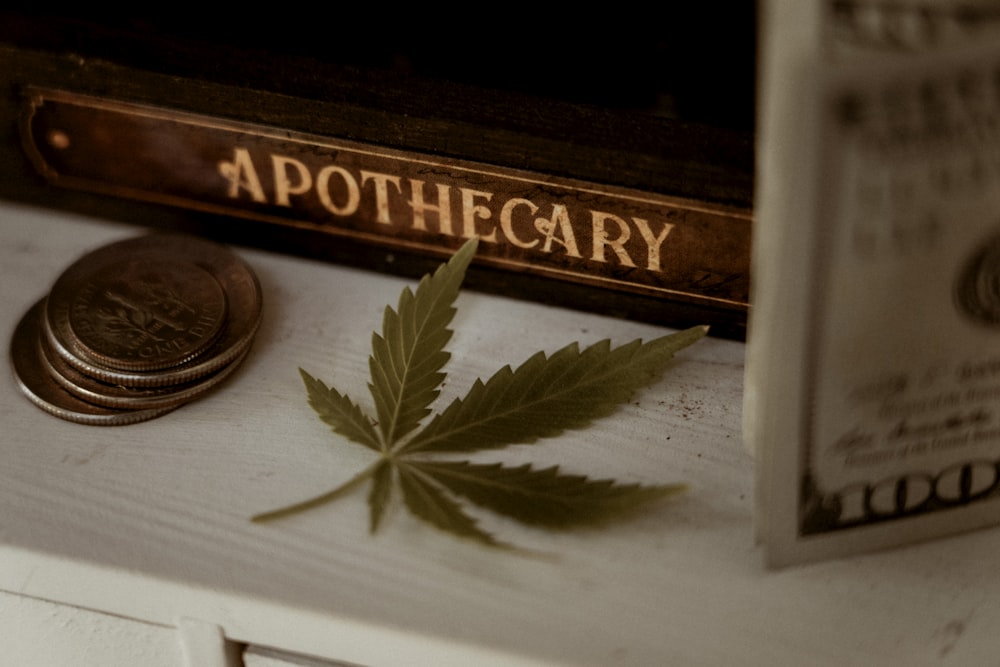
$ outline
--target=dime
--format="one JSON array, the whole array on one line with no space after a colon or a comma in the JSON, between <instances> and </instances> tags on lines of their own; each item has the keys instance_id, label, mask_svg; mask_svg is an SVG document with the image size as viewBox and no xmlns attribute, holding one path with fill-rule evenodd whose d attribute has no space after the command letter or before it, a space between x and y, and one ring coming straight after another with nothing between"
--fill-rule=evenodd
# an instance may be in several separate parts
<instances>
[{"instance_id":1,"label":"dime","mask_svg":"<svg viewBox=\"0 0 1000 667\"><path fill-rule=\"evenodd\" d=\"M65 298L69 302L67 344L77 354L93 363L121 370L154 370L179 365L199 355L218 337L225 323L227 311L225 291L210 272L188 261L172 258L128 259L99 266L81 281L58 280L53 290L56 299ZM69 289L71 294L62 294Z\"/></svg>"},{"instance_id":2,"label":"dime","mask_svg":"<svg viewBox=\"0 0 1000 667\"><path fill-rule=\"evenodd\" d=\"M229 364L203 378L175 385L148 387L130 387L105 383L84 374L68 364L48 346L45 336L41 336L37 342L41 361L45 369L56 383L75 396L95 405L119 409L148 409L174 407L190 401L213 388L231 375L249 352L249 348Z\"/></svg>"},{"instance_id":3,"label":"dime","mask_svg":"<svg viewBox=\"0 0 1000 667\"><path fill-rule=\"evenodd\" d=\"M196 238L165 234L154 234L107 245L87 254L68 268L56 282L47 301L43 329L48 343L64 361L80 372L104 383L129 387L154 387L180 384L193 381L215 372L242 356L249 348L260 322L261 314L261 289L256 276L250 268L232 252L222 246ZM220 285L225 297L227 317L216 338L198 354L180 363L163 368L127 369L120 355L113 364L92 361L78 343L77 330L85 327L74 328L73 306L88 278L125 262L177 262L178 257L206 272Z\"/></svg>"},{"instance_id":4,"label":"dime","mask_svg":"<svg viewBox=\"0 0 1000 667\"><path fill-rule=\"evenodd\" d=\"M16 383L24 395L36 406L53 415L72 422L91 425L127 425L155 418L172 410L177 406L139 410L123 410L97 406L78 398L59 385L46 370L38 354L38 341L45 308L43 299L38 302L22 317L13 334L9 350L9 356Z\"/></svg>"},{"instance_id":5,"label":"dime","mask_svg":"<svg viewBox=\"0 0 1000 667\"><path fill-rule=\"evenodd\" d=\"M29 400L44 411L69 421L95 425L126 425L160 416L204 394L230 376L247 356L261 319L261 288L251 268L225 247L196 238L169 234L155 234L111 244L84 255L58 277L51 291L22 317L11 340L9 354L16 384Z\"/></svg>"}]
</instances>

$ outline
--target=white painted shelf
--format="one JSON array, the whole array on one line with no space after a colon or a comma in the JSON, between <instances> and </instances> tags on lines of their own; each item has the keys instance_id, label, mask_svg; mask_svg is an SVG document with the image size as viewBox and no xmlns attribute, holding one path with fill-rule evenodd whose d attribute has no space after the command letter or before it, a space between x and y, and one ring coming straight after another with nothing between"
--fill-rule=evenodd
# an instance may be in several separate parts
<instances>
[{"instance_id":1,"label":"white painted shelf","mask_svg":"<svg viewBox=\"0 0 1000 667\"><path fill-rule=\"evenodd\" d=\"M775 572L764 570L753 541L752 461L740 438L744 345L710 338L681 353L664 379L595 427L536 445L493 452L482 460L558 462L571 471L648 483L687 481L691 490L622 524L596 531L550 533L487 517L483 522L507 539L552 556L533 558L497 551L451 537L416 521L397 505L378 534L369 535L364 492L272 525L252 524L250 515L317 494L347 479L370 462L370 453L333 436L307 406L299 366L368 405L366 382L370 335L380 325L382 311L412 281L236 247L259 274L264 290L264 323L246 364L216 392L160 419L125 427L85 427L58 420L30 405L8 377L0 385L0 592L0 619L14 613L27 622L0 625L0 646L28 622L46 636L46 613L21 613L17 598L42 600L170 629L195 621L219 628L230 642L255 645L258 663L284 654L376 667L403 665L702 665L987 664L994 661L1000 617L1000 583L992 560L1000 547L1000 531L991 530L879 554ZM573 340L621 342L663 334L658 327L468 292L460 295L444 400L460 394L475 380L541 349L552 351ZM86 250L146 231L135 227L4 204L0 209L0 327L7 337L25 310L45 293L61 271Z\"/></svg>"}]
</instances>

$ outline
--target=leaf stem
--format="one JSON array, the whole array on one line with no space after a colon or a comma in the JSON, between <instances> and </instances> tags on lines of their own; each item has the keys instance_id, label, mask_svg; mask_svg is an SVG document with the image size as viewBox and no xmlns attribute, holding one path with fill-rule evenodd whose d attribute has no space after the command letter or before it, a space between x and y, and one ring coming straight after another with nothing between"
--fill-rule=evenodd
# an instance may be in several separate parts
<instances>
[{"instance_id":1,"label":"leaf stem","mask_svg":"<svg viewBox=\"0 0 1000 667\"><path fill-rule=\"evenodd\" d=\"M322 505L335 500L351 492L365 481L372 477L382 459L381 457L378 462L370 466L348 481L332 490L312 498L277 509L252 516L251 521L257 523L262 523L287 517Z\"/></svg>"}]
</instances>

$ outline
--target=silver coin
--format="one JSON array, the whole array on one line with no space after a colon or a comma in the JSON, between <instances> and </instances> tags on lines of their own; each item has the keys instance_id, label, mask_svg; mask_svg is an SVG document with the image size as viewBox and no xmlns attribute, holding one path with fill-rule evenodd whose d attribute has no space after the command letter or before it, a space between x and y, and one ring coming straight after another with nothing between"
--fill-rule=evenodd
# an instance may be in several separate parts
<instances>
[{"instance_id":1,"label":"silver coin","mask_svg":"<svg viewBox=\"0 0 1000 667\"><path fill-rule=\"evenodd\" d=\"M95 405L73 395L58 384L47 371L38 353L38 344L45 307L44 299L38 302L24 315L15 329L10 343L9 356L16 383L20 390L34 405L55 416L71 422L90 425L125 425L146 421L170 412L178 406L151 409L133 410L114 409Z\"/></svg>"},{"instance_id":2,"label":"silver coin","mask_svg":"<svg viewBox=\"0 0 1000 667\"><path fill-rule=\"evenodd\" d=\"M41 336L37 342L41 361L47 372L58 384L76 397L99 406L120 409L143 409L166 408L190 402L217 386L232 374L249 353L249 348L231 363L202 378L181 384L152 387L129 387L104 383L81 373L67 363L47 345L45 337Z\"/></svg>"},{"instance_id":3,"label":"silver coin","mask_svg":"<svg viewBox=\"0 0 1000 667\"><path fill-rule=\"evenodd\" d=\"M84 270L71 272L68 279L59 279L53 287L50 299L68 299L69 305L66 344L78 356L99 365L120 370L148 371L171 367L191 360L206 350L222 331L227 317L226 295L222 287L209 271L183 259L154 257L98 264L89 275L76 276Z\"/></svg>"},{"instance_id":4,"label":"silver coin","mask_svg":"<svg viewBox=\"0 0 1000 667\"><path fill-rule=\"evenodd\" d=\"M251 268L232 252L220 245L191 237L167 234L153 234L104 246L82 257L61 275L47 300L43 328L47 342L64 361L83 374L107 384L135 387L154 387L181 384L199 379L217 371L246 353L260 324L262 307L260 283ZM194 358L168 368L152 370L126 370L91 361L73 347L72 312L75 285L79 285L81 276L91 275L101 267L124 261L125 257L137 261L181 258L209 272L222 288L226 298L228 318L215 341Z\"/></svg>"}]
</instances>

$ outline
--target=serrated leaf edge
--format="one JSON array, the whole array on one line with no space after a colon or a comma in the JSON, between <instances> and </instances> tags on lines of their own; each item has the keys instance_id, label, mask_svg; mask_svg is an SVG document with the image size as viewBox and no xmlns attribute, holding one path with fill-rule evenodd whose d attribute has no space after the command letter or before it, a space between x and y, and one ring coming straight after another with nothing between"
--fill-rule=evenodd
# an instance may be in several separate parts
<instances>
[{"instance_id":1,"label":"serrated leaf edge","mask_svg":"<svg viewBox=\"0 0 1000 667\"><path fill-rule=\"evenodd\" d=\"M460 504L451 498L442 487L416 468L406 463L401 463L396 466L405 504L414 515L430 523L440 529L460 537L469 538L491 547L510 548L512 547L498 540L490 533L480 528L476 519L464 511Z\"/></svg>"},{"instance_id":2,"label":"serrated leaf edge","mask_svg":"<svg viewBox=\"0 0 1000 667\"><path fill-rule=\"evenodd\" d=\"M549 356L541 352L534 354L514 370L508 365L499 370L485 382L477 378L466 395L455 399L412 438L397 448L398 453L433 452L472 452L505 447L514 444L530 444L545 438L558 436L568 430L578 430L610 414L628 401L634 393L659 378L674 354L703 337L708 329L704 327L694 327L645 342L635 340L613 349L606 338L579 351L576 343L571 343ZM579 401L596 399L599 391L609 391L609 383L617 378L616 395L593 406L591 412L550 413L548 420L537 413L546 407L563 407L574 397ZM539 388L550 389L571 374L577 375L575 383L566 383L557 391L544 391L538 398L531 398ZM510 437L510 432L496 433L499 427L524 429L519 436ZM628 371L635 375L627 381L621 381Z\"/></svg>"},{"instance_id":3,"label":"serrated leaf edge","mask_svg":"<svg viewBox=\"0 0 1000 667\"><path fill-rule=\"evenodd\" d=\"M414 293L408 287L403 289L396 311L387 306L383 314L382 335L373 334L369 364L372 381L369 386L375 405L383 440L390 446L415 429L429 412L428 407L438 396L438 389L445 376L440 370L451 357L443 348L453 334L448 327L455 314L454 302L457 298L461 283L478 245L478 237L465 242L457 252L434 272L423 277Z\"/></svg>"},{"instance_id":4,"label":"serrated leaf edge","mask_svg":"<svg viewBox=\"0 0 1000 667\"><path fill-rule=\"evenodd\" d=\"M333 431L374 451L383 451L384 447L378 433L363 410L346 395L339 392L300 368L299 373L306 387L309 404L323 422L329 425Z\"/></svg>"},{"instance_id":5,"label":"serrated leaf edge","mask_svg":"<svg viewBox=\"0 0 1000 667\"><path fill-rule=\"evenodd\" d=\"M454 494L490 511L516 520L525 524L560 530L599 525L616 518L631 514L646 505L683 492L687 488L685 484L662 485L623 484L610 478L593 479L585 475L561 472L559 464L537 469L530 464L506 466L501 463L475 463L468 461L430 461L418 460L409 464ZM526 502L514 510L510 501L517 497ZM517 484L510 483L516 477Z\"/></svg>"}]
</instances>

